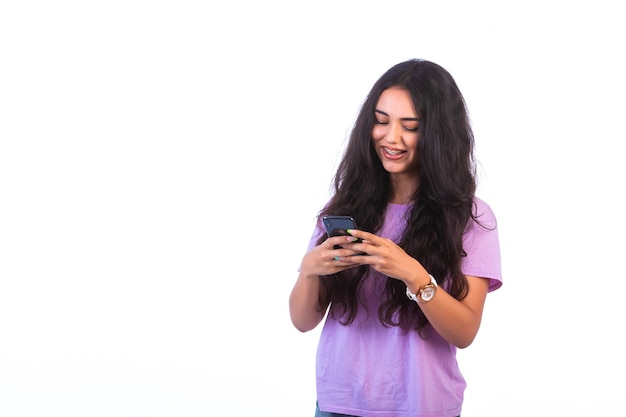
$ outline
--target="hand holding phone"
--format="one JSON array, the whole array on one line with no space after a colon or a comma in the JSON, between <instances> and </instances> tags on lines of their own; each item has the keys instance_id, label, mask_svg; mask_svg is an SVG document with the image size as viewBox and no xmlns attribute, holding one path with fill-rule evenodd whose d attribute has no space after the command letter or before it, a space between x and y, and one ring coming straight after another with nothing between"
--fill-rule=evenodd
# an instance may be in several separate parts
<instances>
[{"instance_id":1,"label":"hand holding phone","mask_svg":"<svg viewBox=\"0 0 626 417\"><path fill-rule=\"evenodd\" d=\"M329 237L338 236L348 236L347 229L356 229L356 225L354 219L350 216L340 216L335 215L331 216L323 216L323 222Z\"/></svg>"},{"instance_id":2,"label":"hand holding phone","mask_svg":"<svg viewBox=\"0 0 626 417\"><path fill-rule=\"evenodd\" d=\"M338 236L350 236L347 230L357 228L354 219L350 216L329 215L323 217L323 222L329 237ZM339 245L335 245L333 249L340 249L343 248ZM361 242L361 239L357 239L353 242Z\"/></svg>"}]
</instances>

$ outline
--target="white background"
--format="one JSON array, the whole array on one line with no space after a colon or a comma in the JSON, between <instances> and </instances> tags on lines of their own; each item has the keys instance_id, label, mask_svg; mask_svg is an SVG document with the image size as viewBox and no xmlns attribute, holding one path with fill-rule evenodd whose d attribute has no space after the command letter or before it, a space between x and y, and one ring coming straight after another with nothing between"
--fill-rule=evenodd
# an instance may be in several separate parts
<instances>
[{"instance_id":1,"label":"white background","mask_svg":"<svg viewBox=\"0 0 626 417\"><path fill-rule=\"evenodd\" d=\"M468 383L463 416L618 415L623 409L624 231L623 216L625 80L623 12L617 2L385 1L256 2L130 1L3 1L0 6L0 416L37 416L312 416L314 405L314 355L320 328L302 335L290 324L287 300L312 229L315 214L328 196L331 177L359 106L375 80L391 65L414 56L434 60L450 71L464 93L475 130L480 171L478 194L492 206L499 220L505 286L488 296L483 324L475 343L457 355Z\"/></svg>"}]
</instances>

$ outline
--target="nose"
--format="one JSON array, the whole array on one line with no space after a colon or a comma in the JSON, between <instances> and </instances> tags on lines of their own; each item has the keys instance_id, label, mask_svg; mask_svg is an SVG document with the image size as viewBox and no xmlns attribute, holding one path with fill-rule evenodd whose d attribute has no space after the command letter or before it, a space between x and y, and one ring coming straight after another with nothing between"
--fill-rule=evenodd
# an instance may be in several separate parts
<instances>
[{"instance_id":1,"label":"nose","mask_svg":"<svg viewBox=\"0 0 626 417\"><path fill-rule=\"evenodd\" d=\"M386 139L388 143L397 143L401 141L402 133L402 126L398 123L389 123L389 128L387 132Z\"/></svg>"}]
</instances>

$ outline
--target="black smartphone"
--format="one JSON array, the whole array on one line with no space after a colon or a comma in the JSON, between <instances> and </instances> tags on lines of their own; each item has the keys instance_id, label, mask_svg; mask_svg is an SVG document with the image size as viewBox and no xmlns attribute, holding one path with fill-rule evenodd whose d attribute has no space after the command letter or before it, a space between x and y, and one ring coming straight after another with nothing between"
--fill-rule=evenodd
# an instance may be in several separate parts
<instances>
[{"instance_id":1,"label":"black smartphone","mask_svg":"<svg viewBox=\"0 0 626 417\"><path fill-rule=\"evenodd\" d=\"M350 236L347 232L348 229L357 229L356 224L353 218L350 216L329 215L323 217L323 222L326 230L329 237L338 236ZM335 245L333 249L341 249L341 245ZM361 238L354 241L357 242L361 242ZM361 255L366 255L365 253L361 253Z\"/></svg>"},{"instance_id":2,"label":"black smartphone","mask_svg":"<svg viewBox=\"0 0 626 417\"><path fill-rule=\"evenodd\" d=\"M348 229L357 229L354 219L350 216L329 215L323 217L323 222L329 237L336 236L350 236L347 232ZM339 245L335 245L334 248L339 249L342 247ZM361 242L361 238L354 241L357 242Z\"/></svg>"},{"instance_id":3,"label":"black smartphone","mask_svg":"<svg viewBox=\"0 0 626 417\"><path fill-rule=\"evenodd\" d=\"M356 229L356 225L354 219L350 216L338 216L323 216L323 222L327 233L329 237L336 236L341 236L343 235L348 236L347 229Z\"/></svg>"}]
</instances>

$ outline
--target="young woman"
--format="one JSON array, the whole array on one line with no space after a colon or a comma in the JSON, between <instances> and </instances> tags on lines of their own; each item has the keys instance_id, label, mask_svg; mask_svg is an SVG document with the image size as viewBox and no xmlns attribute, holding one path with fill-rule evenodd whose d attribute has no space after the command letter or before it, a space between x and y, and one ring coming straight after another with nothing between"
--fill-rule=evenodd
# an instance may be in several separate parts
<instances>
[{"instance_id":1,"label":"young woman","mask_svg":"<svg viewBox=\"0 0 626 417\"><path fill-rule=\"evenodd\" d=\"M487 294L501 286L500 252L495 216L487 204L475 196L476 182L473 135L463 97L453 78L443 67L429 61L416 59L400 63L392 67L375 83L361 109L335 176L333 196L318 214L319 221L301 265L289 302L291 319L295 327L303 332L313 329L326 317L317 352L317 416L402 417L451 417L460 415L466 383L456 362L456 349L470 346L478 331ZM351 215L359 228L349 231L347 236L327 237L321 220L324 215Z\"/></svg>"}]
</instances>

